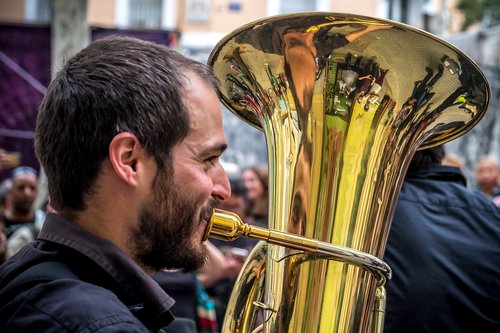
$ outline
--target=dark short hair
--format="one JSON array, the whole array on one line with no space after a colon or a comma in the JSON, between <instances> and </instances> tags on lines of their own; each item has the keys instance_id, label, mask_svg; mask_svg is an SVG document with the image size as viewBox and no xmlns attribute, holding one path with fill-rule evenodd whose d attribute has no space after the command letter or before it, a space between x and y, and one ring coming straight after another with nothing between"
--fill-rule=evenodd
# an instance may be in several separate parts
<instances>
[{"instance_id":1,"label":"dark short hair","mask_svg":"<svg viewBox=\"0 0 500 333\"><path fill-rule=\"evenodd\" d=\"M442 161L445 156L445 150L444 146L440 145L435 147L421 150L417 151L414 155L412 159L408 168L408 173L412 173L417 172L422 169L432 165L439 165Z\"/></svg>"},{"instance_id":2,"label":"dark short hair","mask_svg":"<svg viewBox=\"0 0 500 333\"><path fill-rule=\"evenodd\" d=\"M185 57L173 50L161 45L132 38L111 36L94 42L70 59L52 81L42 102L36 124L35 149L37 156L47 175L49 193L53 207L60 211L81 210L85 208L85 196L90 194L102 163L108 156L109 145L113 137L121 132L130 132L137 136L146 151L154 157L160 170L168 166L172 146L187 136L189 129L189 117L183 99L184 88L190 75L197 75L216 91L217 81L210 68L201 63Z\"/></svg>"},{"instance_id":3,"label":"dark short hair","mask_svg":"<svg viewBox=\"0 0 500 333\"><path fill-rule=\"evenodd\" d=\"M28 174L38 177L38 172L34 169L28 166L18 166L12 170L11 176L12 178L13 179L21 175Z\"/></svg>"}]
</instances>

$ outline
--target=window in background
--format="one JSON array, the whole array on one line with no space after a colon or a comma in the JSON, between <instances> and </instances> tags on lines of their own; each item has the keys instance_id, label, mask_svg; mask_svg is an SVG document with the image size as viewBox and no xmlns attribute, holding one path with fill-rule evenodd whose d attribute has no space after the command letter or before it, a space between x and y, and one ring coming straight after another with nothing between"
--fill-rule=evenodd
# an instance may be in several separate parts
<instances>
[{"instance_id":1,"label":"window in background","mask_svg":"<svg viewBox=\"0 0 500 333\"><path fill-rule=\"evenodd\" d=\"M52 18L52 11L51 0L25 0L25 8L24 13L26 21L32 23L47 23L51 22Z\"/></svg>"},{"instance_id":2,"label":"window in background","mask_svg":"<svg viewBox=\"0 0 500 333\"><path fill-rule=\"evenodd\" d=\"M161 27L162 17L162 0L143 0L139 1L129 1L129 27L134 28L159 29Z\"/></svg>"},{"instance_id":3,"label":"window in background","mask_svg":"<svg viewBox=\"0 0 500 333\"><path fill-rule=\"evenodd\" d=\"M280 12L283 13L288 13L307 12L316 11L317 9L317 5L315 0L281 0L280 3Z\"/></svg>"}]
</instances>

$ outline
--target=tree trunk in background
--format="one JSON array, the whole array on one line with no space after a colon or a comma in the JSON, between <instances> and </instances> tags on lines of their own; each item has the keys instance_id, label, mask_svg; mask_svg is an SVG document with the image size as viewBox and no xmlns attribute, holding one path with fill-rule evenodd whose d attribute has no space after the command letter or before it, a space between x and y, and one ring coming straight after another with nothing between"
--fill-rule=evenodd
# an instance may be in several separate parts
<instances>
[{"instance_id":1,"label":"tree trunk in background","mask_svg":"<svg viewBox=\"0 0 500 333\"><path fill-rule=\"evenodd\" d=\"M87 0L52 0L53 11L52 32L52 72L54 76L66 60L88 45L90 40L90 33L87 21Z\"/></svg>"},{"instance_id":2,"label":"tree trunk in background","mask_svg":"<svg viewBox=\"0 0 500 333\"><path fill-rule=\"evenodd\" d=\"M90 33L87 21L87 0L52 0L52 4L51 45L52 56L51 65L52 77L54 77L58 70L61 68L65 61L89 44L90 38ZM37 207L41 207L46 201L48 196L45 172L41 168L39 186L39 194L35 204Z\"/></svg>"}]
</instances>

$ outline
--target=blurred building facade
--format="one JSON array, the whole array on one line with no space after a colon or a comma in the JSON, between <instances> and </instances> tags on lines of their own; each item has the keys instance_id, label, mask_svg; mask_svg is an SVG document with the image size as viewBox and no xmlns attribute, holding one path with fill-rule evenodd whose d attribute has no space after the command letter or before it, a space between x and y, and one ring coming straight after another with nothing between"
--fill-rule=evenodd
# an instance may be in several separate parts
<instances>
[{"instance_id":1,"label":"blurred building facade","mask_svg":"<svg viewBox=\"0 0 500 333\"><path fill-rule=\"evenodd\" d=\"M409 24L440 35L457 32L462 21L460 13L453 8L458 0L365 0L361 1L341 0L87 0L87 15L89 25L94 26L134 29L161 29L179 31L181 38L178 45L193 54L207 52L227 33L244 24L264 17L287 13L313 11L348 13L390 19ZM42 23L51 22L51 0L0 0L0 21Z\"/></svg>"}]
</instances>

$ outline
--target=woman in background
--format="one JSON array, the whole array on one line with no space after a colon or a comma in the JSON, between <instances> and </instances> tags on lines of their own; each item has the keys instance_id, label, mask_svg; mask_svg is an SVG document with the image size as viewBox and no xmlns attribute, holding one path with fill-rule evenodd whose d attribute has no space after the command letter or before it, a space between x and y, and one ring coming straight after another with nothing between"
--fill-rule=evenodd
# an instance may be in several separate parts
<instances>
[{"instance_id":1,"label":"woman in background","mask_svg":"<svg viewBox=\"0 0 500 333\"><path fill-rule=\"evenodd\" d=\"M251 223L259 226L266 227L268 226L268 171L267 166L263 165L249 167L244 170L241 177L247 192L248 208L248 215L250 218Z\"/></svg>"}]
</instances>

